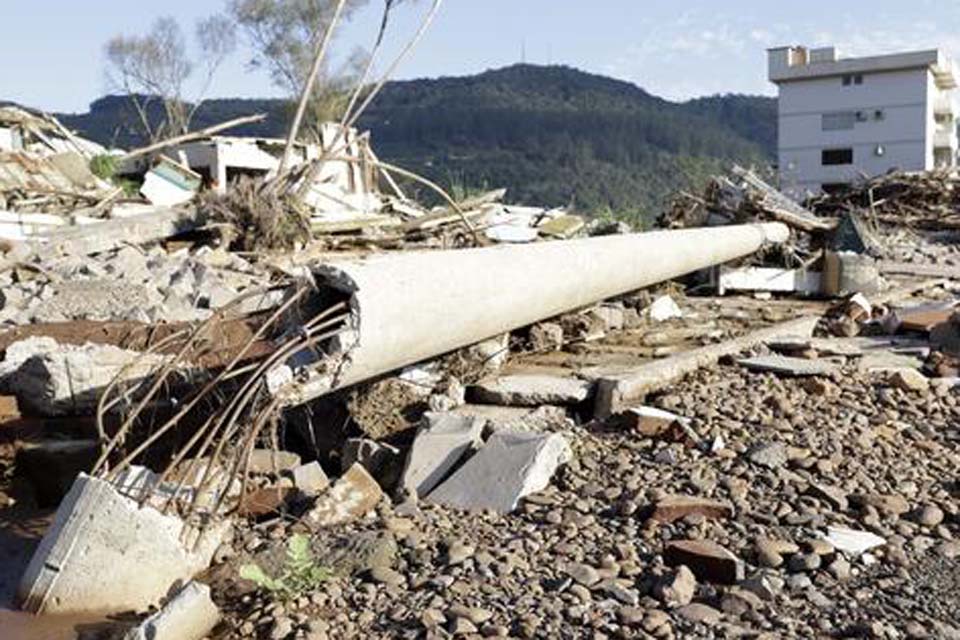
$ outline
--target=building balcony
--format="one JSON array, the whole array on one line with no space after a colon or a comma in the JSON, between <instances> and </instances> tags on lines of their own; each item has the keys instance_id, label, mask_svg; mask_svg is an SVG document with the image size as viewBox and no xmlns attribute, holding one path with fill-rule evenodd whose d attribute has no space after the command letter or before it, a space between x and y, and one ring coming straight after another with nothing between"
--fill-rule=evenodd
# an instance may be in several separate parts
<instances>
[{"instance_id":1,"label":"building balcony","mask_svg":"<svg viewBox=\"0 0 960 640\"><path fill-rule=\"evenodd\" d=\"M934 114L939 117L952 119L956 113L956 108L954 102L950 96L939 96L934 103Z\"/></svg>"}]
</instances>

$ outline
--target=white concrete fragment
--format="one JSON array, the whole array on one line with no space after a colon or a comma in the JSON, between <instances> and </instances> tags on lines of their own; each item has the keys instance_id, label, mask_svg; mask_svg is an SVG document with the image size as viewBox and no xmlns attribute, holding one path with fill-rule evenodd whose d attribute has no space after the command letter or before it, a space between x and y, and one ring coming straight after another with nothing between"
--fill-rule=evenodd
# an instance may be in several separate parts
<instances>
[{"instance_id":1,"label":"white concrete fragment","mask_svg":"<svg viewBox=\"0 0 960 640\"><path fill-rule=\"evenodd\" d=\"M660 322L675 318L679 318L683 317L683 312L674 300L669 296L665 295L654 300L646 310L648 317L655 322Z\"/></svg>"},{"instance_id":2,"label":"white concrete fragment","mask_svg":"<svg viewBox=\"0 0 960 640\"><path fill-rule=\"evenodd\" d=\"M841 527L828 527L825 539L832 544L835 549L852 555L857 556L873 548L886 544L886 539L867 531L854 530Z\"/></svg>"},{"instance_id":3,"label":"white concrete fragment","mask_svg":"<svg viewBox=\"0 0 960 640\"><path fill-rule=\"evenodd\" d=\"M544 434L499 432L492 435L484 447L428 496L428 501L450 507L473 511L489 509L505 515L516 508L521 498L545 489L558 467L572 459L572 452L566 439L560 434Z\"/></svg>"},{"instance_id":4,"label":"white concrete fragment","mask_svg":"<svg viewBox=\"0 0 960 640\"><path fill-rule=\"evenodd\" d=\"M355 463L320 497L307 515L307 519L316 526L333 526L353 521L363 516L376 506L382 496L382 490L376 481L361 464Z\"/></svg>"},{"instance_id":5,"label":"white concrete fragment","mask_svg":"<svg viewBox=\"0 0 960 640\"><path fill-rule=\"evenodd\" d=\"M592 392L592 382L575 378L540 374L515 374L484 380L471 387L472 396L479 402L509 406L521 406L532 407L546 404L559 405L577 404L588 399Z\"/></svg>"},{"instance_id":6,"label":"white concrete fragment","mask_svg":"<svg viewBox=\"0 0 960 640\"><path fill-rule=\"evenodd\" d=\"M482 444L481 435L485 422L482 418L462 416L450 414L427 413L410 450L402 476L401 485L411 493L415 492L420 497L424 497L440 483L446 475L471 448Z\"/></svg>"},{"instance_id":7,"label":"white concrete fragment","mask_svg":"<svg viewBox=\"0 0 960 640\"><path fill-rule=\"evenodd\" d=\"M159 603L174 583L187 581L208 567L216 549L223 541L230 527L228 522L214 524L201 533L189 527L177 516L163 514L149 506L141 508L136 501L122 495L104 480L81 473L59 507L52 525L43 538L21 580L18 595L23 609L35 613L73 613L87 611L110 613L131 610L143 610Z\"/></svg>"},{"instance_id":8,"label":"white concrete fragment","mask_svg":"<svg viewBox=\"0 0 960 640\"><path fill-rule=\"evenodd\" d=\"M718 295L724 295L726 291L796 292L812 294L820 292L822 276L821 272L813 272L802 269L789 269L754 267L731 268L720 266L716 284Z\"/></svg>"},{"instance_id":9,"label":"white concrete fragment","mask_svg":"<svg viewBox=\"0 0 960 640\"><path fill-rule=\"evenodd\" d=\"M166 356L150 354L141 358L142 354L109 345L86 344L82 346L61 344L49 337L31 337L9 345L6 358L0 367L0 389L5 389L17 396L20 406L42 415L55 415L88 413L94 410L101 391L118 376L128 382L142 379L166 361Z\"/></svg>"},{"instance_id":10,"label":"white concrete fragment","mask_svg":"<svg viewBox=\"0 0 960 640\"><path fill-rule=\"evenodd\" d=\"M301 493L309 497L316 496L329 485L329 480L326 474L319 463L320 462L314 461L309 463L298 466L292 470L292 474L294 485Z\"/></svg>"},{"instance_id":11,"label":"white concrete fragment","mask_svg":"<svg viewBox=\"0 0 960 640\"><path fill-rule=\"evenodd\" d=\"M206 585L191 581L172 598L163 608L146 619L139 625L131 630L124 636L124 640L201 640L216 626L220 618L220 613L210 596L210 588Z\"/></svg>"}]
</instances>

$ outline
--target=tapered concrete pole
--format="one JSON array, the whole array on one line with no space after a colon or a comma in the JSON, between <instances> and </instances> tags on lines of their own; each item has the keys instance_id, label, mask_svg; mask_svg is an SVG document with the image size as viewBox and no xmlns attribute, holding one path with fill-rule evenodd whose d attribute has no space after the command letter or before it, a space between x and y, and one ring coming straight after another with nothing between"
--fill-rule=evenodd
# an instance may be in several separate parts
<instances>
[{"instance_id":1,"label":"tapered concrete pole","mask_svg":"<svg viewBox=\"0 0 960 640\"><path fill-rule=\"evenodd\" d=\"M320 283L350 296L352 330L337 340L325 364L315 362L304 367L305 351L295 358L300 377L276 391L291 405L481 341L491 337L607 299L753 253L767 244L785 242L790 232L781 222L612 236L575 240L460 250L396 253L315 266L312 270Z\"/></svg>"}]
</instances>

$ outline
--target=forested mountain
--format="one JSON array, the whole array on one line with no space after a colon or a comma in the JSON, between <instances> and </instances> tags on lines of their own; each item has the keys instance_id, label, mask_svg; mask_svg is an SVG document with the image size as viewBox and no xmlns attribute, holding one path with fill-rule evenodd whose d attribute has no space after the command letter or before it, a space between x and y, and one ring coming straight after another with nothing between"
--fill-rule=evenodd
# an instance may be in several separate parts
<instances>
[{"instance_id":1,"label":"forested mountain","mask_svg":"<svg viewBox=\"0 0 960 640\"><path fill-rule=\"evenodd\" d=\"M732 162L766 164L772 161L776 137L776 100L769 98L736 95L718 96L677 103L658 98L632 84L559 66L518 65L467 77L395 82L388 85L361 120L361 126L371 130L375 149L382 158L414 170L445 184L469 189L508 187L510 201L548 205L571 205L588 212L608 211L623 215L649 214L658 210L665 196L680 188L692 188L711 173ZM60 116L66 124L103 143L131 147L140 141L135 134L133 114L124 98L110 96L92 103L90 113ZM277 100L212 100L203 105L194 122L195 129L236 116L262 111L270 114L269 121L233 131L242 135L283 136L289 112L288 104Z\"/></svg>"}]
</instances>

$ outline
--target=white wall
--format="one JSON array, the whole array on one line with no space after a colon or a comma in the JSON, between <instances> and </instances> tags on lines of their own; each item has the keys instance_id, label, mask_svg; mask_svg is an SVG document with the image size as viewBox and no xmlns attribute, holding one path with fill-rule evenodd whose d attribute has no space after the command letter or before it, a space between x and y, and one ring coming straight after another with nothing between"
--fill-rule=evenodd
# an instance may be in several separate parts
<instances>
[{"instance_id":1,"label":"white wall","mask_svg":"<svg viewBox=\"0 0 960 640\"><path fill-rule=\"evenodd\" d=\"M854 181L861 173L875 175L896 168L907 170L921 170L933 165L932 136L928 122L932 125L933 109L929 96L933 76L925 69L864 74L863 84L843 86L841 77L829 77L781 83L779 105L779 161L782 187L789 191L817 191L822 183ZM826 131L822 130L822 115L827 112L862 111L868 117L865 122L856 122L853 129ZM822 166L821 151L829 148L853 148L853 165ZM873 115L880 109L884 118L877 121ZM883 145L884 155L876 155L877 145Z\"/></svg>"}]
</instances>

